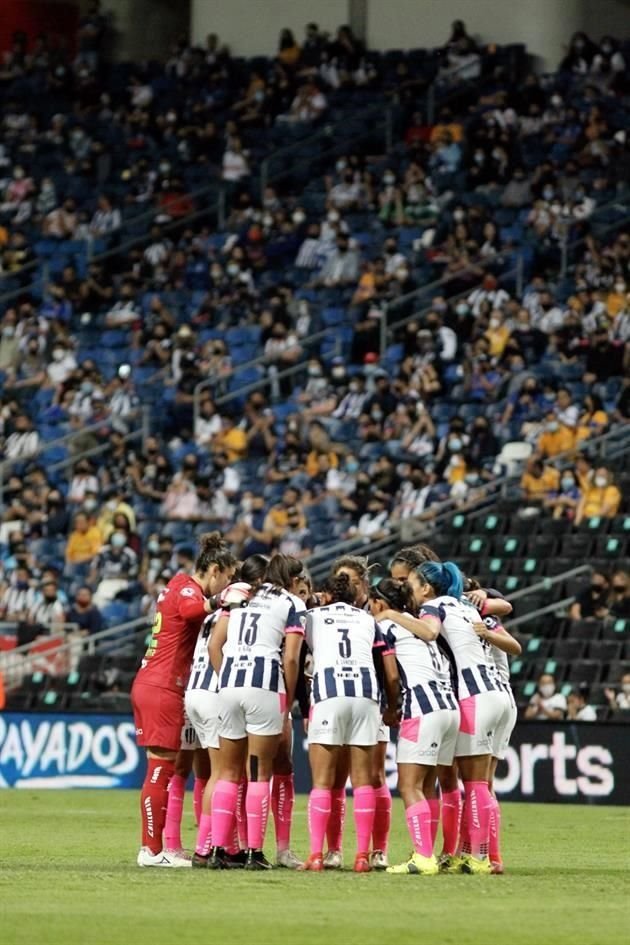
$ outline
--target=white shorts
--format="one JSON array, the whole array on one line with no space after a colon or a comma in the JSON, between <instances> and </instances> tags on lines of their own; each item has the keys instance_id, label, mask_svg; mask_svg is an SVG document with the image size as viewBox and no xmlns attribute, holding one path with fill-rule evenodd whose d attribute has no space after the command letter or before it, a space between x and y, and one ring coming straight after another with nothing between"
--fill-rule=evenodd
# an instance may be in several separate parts
<instances>
[{"instance_id":1,"label":"white shorts","mask_svg":"<svg viewBox=\"0 0 630 945\"><path fill-rule=\"evenodd\" d=\"M377 744L379 731L382 719L378 703L363 697L341 697L337 696L314 704L309 721L308 740L309 744L319 744L335 746L373 746Z\"/></svg>"},{"instance_id":2,"label":"white shorts","mask_svg":"<svg viewBox=\"0 0 630 945\"><path fill-rule=\"evenodd\" d=\"M219 705L218 732L220 737L235 740L241 739L249 735L275 736L282 734L286 699L286 694L253 687L243 687L239 688L223 688L219 694Z\"/></svg>"},{"instance_id":3,"label":"white shorts","mask_svg":"<svg viewBox=\"0 0 630 945\"><path fill-rule=\"evenodd\" d=\"M196 730L185 708L184 709L184 722L181 731L180 751L192 751L201 747Z\"/></svg>"},{"instance_id":4,"label":"white shorts","mask_svg":"<svg viewBox=\"0 0 630 945\"><path fill-rule=\"evenodd\" d=\"M410 764L432 766L439 765L451 765L454 757L460 722L460 715L457 709L442 709L403 720L400 725L396 759L398 764Z\"/></svg>"},{"instance_id":5,"label":"white shorts","mask_svg":"<svg viewBox=\"0 0 630 945\"><path fill-rule=\"evenodd\" d=\"M194 689L186 692L185 699L185 711L196 732L201 747L205 749L219 749L218 719L219 715L219 693L201 689Z\"/></svg>"},{"instance_id":6,"label":"white shorts","mask_svg":"<svg viewBox=\"0 0 630 945\"><path fill-rule=\"evenodd\" d=\"M493 757L504 760L509 746L509 742L517 720L517 708L511 690L502 691L504 702L504 710L498 726L496 730L492 752Z\"/></svg>"},{"instance_id":7,"label":"white shorts","mask_svg":"<svg viewBox=\"0 0 630 945\"><path fill-rule=\"evenodd\" d=\"M488 691L462 699L459 703L461 718L455 753L455 757L466 756L489 755L493 753L496 732L501 720L505 707L504 693L496 691Z\"/></svg>"},{"instance_id":8,"label":"white shorts","mask_svg":"<svg viewBox=\"0 0 630 945\"><path fill-rule=\"evenodd\" d=\"M378 743L389 743L390 739L390 729L382 721L379 727L378 738Z\"/></svg>"}]
</instances>

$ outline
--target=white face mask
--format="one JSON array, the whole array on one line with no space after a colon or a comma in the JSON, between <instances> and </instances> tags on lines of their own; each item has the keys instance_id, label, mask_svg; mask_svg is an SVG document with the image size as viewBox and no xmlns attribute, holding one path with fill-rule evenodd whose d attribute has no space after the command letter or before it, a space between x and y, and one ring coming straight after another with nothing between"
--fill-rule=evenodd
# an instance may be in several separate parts
<instances>
[{"instance_id":1,"label":"white face mask","mask_svg":"<svg viewBox=\"0 0 630 945\"><path fill-rule=\"evenodd\" d=\"M539 687L541 695L546 699L552 697L555 691L555 687L553 683L547 683Z\"/></svg>"},{"instance_id":2,"label":"white face mask","mask_svg":"<svg viewBox=\"0 0 630 945\"><path fill-rule=\"evenodd\" d=\"M600 476L595 476L594 481L596 487L600 488L604 488L607 484L607 480L606 476L598 475Z\"/></svg>"},{"instance_id":3,"label":"white face mask","mask_svg":"<svg viewBox=\"0 0 630 945\"><path fill-rule=\"evenodd\" d=\"M624 683L622 686L622 690L624 694L629 695L630 695L630 683Z\"/></svg>"},{"instance_id":4,"label":"white face mask","mask_svg":"<svg viewBox=\"0 0 630 945\"><path fill-rule=\"evenodd\" d=\"M58 349L53 349L52 354L53 360L58 361L58 362L62 360L64 356L64 349L56 348Z\"/></svg>"}]
</instances>

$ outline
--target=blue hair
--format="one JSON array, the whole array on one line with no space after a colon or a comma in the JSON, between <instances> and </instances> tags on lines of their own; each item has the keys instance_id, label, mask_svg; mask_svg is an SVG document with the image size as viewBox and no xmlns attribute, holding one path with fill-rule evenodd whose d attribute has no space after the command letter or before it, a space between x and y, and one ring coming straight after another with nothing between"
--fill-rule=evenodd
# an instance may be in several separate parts
<instances>
[{"instance_id":1,"label":"blue hair","mask_svg":"<svg viewBox=\"0 0 630 945\"><path fill-rule=\"evenodd\" d=\"M416 569L417 573L441 595L459 598L463 595L463 576L457 565L450 561L442 562L426 561Z\"/></svg>"}]
</instances>

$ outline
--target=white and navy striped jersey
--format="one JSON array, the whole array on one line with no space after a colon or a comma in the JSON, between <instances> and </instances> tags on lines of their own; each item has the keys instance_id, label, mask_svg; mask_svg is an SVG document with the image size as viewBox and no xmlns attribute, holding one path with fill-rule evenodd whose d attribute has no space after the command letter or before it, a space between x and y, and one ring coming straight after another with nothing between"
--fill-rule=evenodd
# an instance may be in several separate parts
<instances>
[{"instance_id":1,"label":"white and navy striped jersey","mask_svg":"<svg viewBox=\"0 0 630 945\"><path fill-rule=\"evenodd\" d=\"M412 633L393 621L388 620L378 623L388 649L394 651L398 665L402 694L402 718L409 718L427 714L440 709L456 709L457 705L452 687L448 661L435 642L427 642L416 637Z\"/></svg>"},{"instance_id":2,"label":"white and navy striped jersey","mask_svg":"<svg viewBox=\"0 0 630 945\"><path fill-rule=\"evenodd\" d=\"M203 690L218 693L218 678L212 667L209 656L209 643L212 630L221 616L229 616L229 611L219 610L207 617L199 632L193 656L187 690Z\"/></svg>"},{"instance_id":3,"label":"white and navy striped jersey","mask_svg":"<svg viewBox=\"0 0 630 945\"><path fill-rule=\"evenodd\" d=\"M489 660L494 668L495 674L502 688L510 688L510 672L509 661L507 653L487 641L482 641L485 650ZM488 615L482 618L487 627L494 632L501 633L504 629L499 619L493 615Z\"/></svg>"},{"instance_id":4,"label":"white and navy striped jersey","mask_svg":"<svg viewBox=\"0 0 630 945\"><path fill-rule=\"evenodd\" d=\"M270 584L263 584L246 607L232 610L229 618L226 642L223 649L223 660L219 675L220 689L250 687L285 693L284 679L281 670L281 653L285 634L292 633L305 634L299 617L306 609L302 599Z\"/></svg>"},{"instance_id":5,"label":"white and navy striped jersey","mask_svg":"<svg viewBox=\"0 0 630 945\"><path fill-rule=\"evenodd\" d=\"M312 701L316 703L335 697L362 697L378 702L380 698L380 690L375 670L373 651L379 648L384 655L390 652L373 617L362 610L347 604L337 603L310 610L305 617L306 639L313 656Z\"/></svg>"},{"instance_id":6,"label":"white and navy striped jersey","mask_svg":"<svg viewBox=\"0 0 630 945\"><path fill-rule=\"evenodd\" d=\"M454 662L457 672L457 696L459 700L487 691L492 691L497 689L494 665L484 648L481 640L474 631L473 623L481 621L481 617L473 606L468 603L451 596L442 596L426 602L420 608L420 618L434 620L439 623L440 635L440 645Z\"/></svg>"}]
</instances>

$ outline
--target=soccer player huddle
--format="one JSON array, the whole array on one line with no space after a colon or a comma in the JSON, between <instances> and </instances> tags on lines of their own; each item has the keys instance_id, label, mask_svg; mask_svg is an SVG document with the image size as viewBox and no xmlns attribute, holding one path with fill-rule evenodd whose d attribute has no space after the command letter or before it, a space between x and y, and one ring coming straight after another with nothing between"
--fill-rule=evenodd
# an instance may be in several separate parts
<instances>
[{"instance_id":1,"label":"soccer player huddle","mask_svg":"<svg viewBox=\"0 0 630 945\"><path fill-rule=\"evenodd\" d=\"M147 771L141 794L142 844L137 861L139 866L264 870L273 868L263 851L269 811L275 822L278 867L314 872L343 868L342 845L348 776L352 785L356 840L355 873L381 869L394 874L501 873L500 810L492 785L496 764L504 756L517 717L509 680L508 654L520 654L520 646L500 622L513 608L497 590L483 589L451 562L441 562L426 544L402 549L390 563L390 575L373 584L366 558L346 555L333 562L328 580L316 592L301 561L286 555L255 555L239 563L218 532L202 536L193 575L177 574L158 597L151 641L131 690L137 740L147 751ZM307 734L312 783L308 804L309 854L304 863L290 848L294 790L292 767L292 706L299 705ZM390 866L387 854L393 801L385 778L385 758L391 727L397 731L398 790L403 801L412 850L407 861ZM194 807L198 830L193 858L183 853L180 832L185 782L195 767ZM435 846L441 822L443 847L438 856Z\"/></svg>"}]
</instances>

